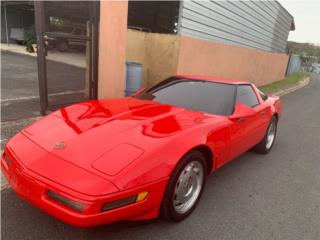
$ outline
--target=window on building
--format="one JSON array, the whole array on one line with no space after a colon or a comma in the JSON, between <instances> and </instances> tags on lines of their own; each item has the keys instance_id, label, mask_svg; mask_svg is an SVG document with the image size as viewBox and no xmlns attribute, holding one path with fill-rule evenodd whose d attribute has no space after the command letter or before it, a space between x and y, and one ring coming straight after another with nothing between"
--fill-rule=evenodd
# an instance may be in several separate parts
<instances>
[{"instance_id":1,"label":"window on building","mask_svg":"<svg viewBox=\"0 0 320 240\"><path fill-rule=\"evenodd\" d=\"M158 33L176 33L179 13L179 1L129 1L128 10L128 28L147 32Z\"/></svg>"}]
</instances>

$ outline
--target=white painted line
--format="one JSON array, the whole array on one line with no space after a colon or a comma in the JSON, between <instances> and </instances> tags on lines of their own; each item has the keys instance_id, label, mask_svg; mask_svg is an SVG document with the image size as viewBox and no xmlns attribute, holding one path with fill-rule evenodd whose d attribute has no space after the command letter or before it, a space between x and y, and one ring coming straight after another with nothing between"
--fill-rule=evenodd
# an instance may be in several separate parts
<instances>
[{"instance_id":1,"label":"white painted line","mask_svg":"<svg viewBox=\"0 0 320 240\"><path fill-rule=\"evenodd\" d=\"M1 105L3 103L6 103L12 101L17 101L26 100L37 99L40 97L38 96L29 96L25 97L11 98L9 98L1 100L0 101ZM84 93L86 91L84 90L79 90L75 91L68 91L56 93L48 94L49 97L56 96L60 96L64 95L80 93Z\"/></svg>"}]
</instances>

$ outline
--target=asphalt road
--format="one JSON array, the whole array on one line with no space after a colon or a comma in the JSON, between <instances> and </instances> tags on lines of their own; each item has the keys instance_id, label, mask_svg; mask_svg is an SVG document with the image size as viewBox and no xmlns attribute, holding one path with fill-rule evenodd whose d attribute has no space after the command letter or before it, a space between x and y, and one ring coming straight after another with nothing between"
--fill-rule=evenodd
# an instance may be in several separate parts
<instances>
[{"instance_id":1,"label":"asphalt road","mask_svg":"<svg viewBox=\"0 0 320 240\"><path fill-rule=\"evenodd\" d=\"M1 51L1 116L1 121L9 121L33 117L39 115L40 108L39 99L38 78L36 57L14 53L7 51ZM49 60L46 61L48 91L49 96L49 105L60 104L67 102L78 101L85 99L84 94L80 92L85 90L85 69L67 64Z\"/></svg>"},{"instance_id":2,"label":"asphalt road","mask_svg":"<svg viewBox=\"0 0 320 240\"><path fill-rule=\"evenodd\" d=\"M1 234L3 240L10 239L79 239L181 239L186 240L190 239L249 240L277 239L300 240L320 240L320 234L320 76L318 75L304 88L283 97L284 113L279 125L277 140L271 153L267 155L260 155L248 152L213 174L209 176L206 188L199 205L190 217L184 221L176 224L164 222L159 220L136 222L122 222L89 229L74 228L51 217L21 200L9 189L2 190Z\"/></svg>"}]
</instances>

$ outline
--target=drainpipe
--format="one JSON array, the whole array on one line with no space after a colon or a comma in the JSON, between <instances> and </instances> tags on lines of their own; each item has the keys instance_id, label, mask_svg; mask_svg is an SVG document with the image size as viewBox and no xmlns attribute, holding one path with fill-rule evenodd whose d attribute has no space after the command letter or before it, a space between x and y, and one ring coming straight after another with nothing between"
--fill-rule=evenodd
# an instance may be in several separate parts
<instances>
[{"instance_id":1,"label":"drainpipe","mask_svg":"<svg viewBox=\"0 0 320 240\"><path fill-rule=\"evenodd\" d=\"M291 58L292 54L290 52L289 55L286 69L285 76L289 75L288 74L288 73L290 66Z\"/></svg>"},{"instance_id":2,"label":"drainpipe","mask_svg":"<svg viewBox=\"0 0 320 240\"><path fill-rule=\"evenodd\" d=\"M7 15L7 7L5 3L4 5L4 12L5 18L6 32L6 36L7 44L9 47L9 41L8 30Z\"/></svg>"}]
</instances>

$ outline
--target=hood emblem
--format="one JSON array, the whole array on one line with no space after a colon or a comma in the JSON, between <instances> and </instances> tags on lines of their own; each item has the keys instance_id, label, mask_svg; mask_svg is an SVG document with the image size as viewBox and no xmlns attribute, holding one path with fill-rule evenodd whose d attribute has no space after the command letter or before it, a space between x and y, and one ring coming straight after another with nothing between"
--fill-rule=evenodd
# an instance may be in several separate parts
<instances>
[{"instance_id":1,"label":"hood emblem","mask_svg":"<svg viewBox=\"0 0 320 240\"><path fill-rule=\"evenodd\" d=\"M54 144L54 148L57 149L62 149L66 147L66 144L63 142L55 142Z\"/></svg>"}]
</instances>

